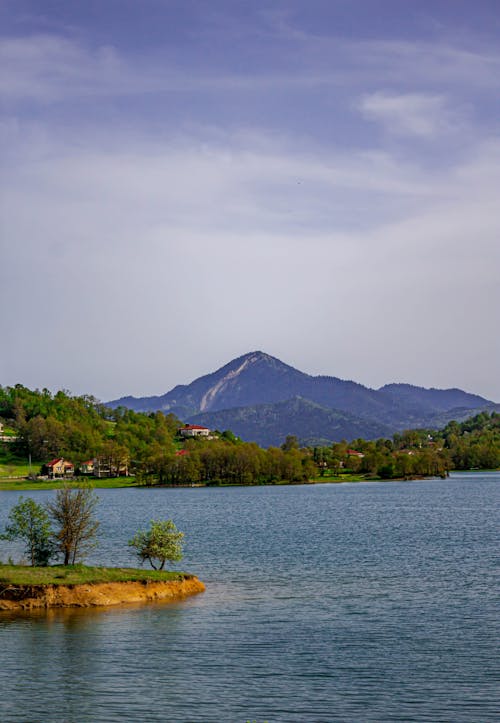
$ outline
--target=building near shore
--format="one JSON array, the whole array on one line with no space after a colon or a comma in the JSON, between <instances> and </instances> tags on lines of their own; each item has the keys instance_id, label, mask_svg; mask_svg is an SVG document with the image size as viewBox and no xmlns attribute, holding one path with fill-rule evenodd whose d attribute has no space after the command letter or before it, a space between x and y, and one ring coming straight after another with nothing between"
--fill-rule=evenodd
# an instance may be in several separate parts
<instances>
[{"instance_id":1,"label":"building near shore","mask_svg":"<svg viewBox=\"0 0 500 723\"><path fill-rule=\"evenodd\" d=\"M63 458L56 458L43 466L42 471L45 474L50 478L70 478L74 476L75 469L73 463Z\"/></svg>"}]
</instances>

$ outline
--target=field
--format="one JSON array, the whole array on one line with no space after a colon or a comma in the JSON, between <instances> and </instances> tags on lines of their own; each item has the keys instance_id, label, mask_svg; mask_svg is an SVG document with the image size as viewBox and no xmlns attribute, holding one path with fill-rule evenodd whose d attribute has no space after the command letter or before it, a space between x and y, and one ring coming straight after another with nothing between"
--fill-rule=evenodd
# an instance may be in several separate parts
<instances>
[{"instance_id":1,"label":"field","mask_svg":"<svg viewBox=\"0 0 500 723\"><path fill-rule=\"evenodd\" d=\"M20 458L12 453L9 448L10 444L0 444L0 482L7 479L12 480L24 478L32 472L37 473L41 467L40 463L32 462L30 469L29 459L24 457Z\"/></svg>"}]
</instances>

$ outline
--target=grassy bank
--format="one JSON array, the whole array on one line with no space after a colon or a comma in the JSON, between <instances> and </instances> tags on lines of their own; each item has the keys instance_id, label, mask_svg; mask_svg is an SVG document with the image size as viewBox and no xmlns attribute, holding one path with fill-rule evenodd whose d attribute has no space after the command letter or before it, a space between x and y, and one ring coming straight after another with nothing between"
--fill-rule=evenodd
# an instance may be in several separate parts
<instances>
[{"instance_id":1,"label":"grassy bank","mask_svg":"<svg viewBox=\"0 0 500 723\"><path fill-rule=\"evenodd\" d=\"M36 567L0 564L0 586L7 585L31 586L46 585L66 585L95 584L117 582L171 581L184 579L189 576L181 572L146 570L131 568L90 567L83 565L57 565L45 567Z\"/></svg>"},{"instance_id":2,"label":"grassy bank","mask_svg":"<svg viewBox=\"0 0 500 723\"><path fill-rule=\"evenodd\" d=\"M371 475L358 473L359 474L346 473L344 474L319 476L310 480L314 483L332 483L353 482L372 481L378 479L380 479Z\"/></svg>"},{"instance_id":3,"label":"grassy bank","mask_svg":"<svg viewBox=\"0 0 500 723\"><path fill-rule=\"evenodd\" d=\"M2 478L0 475L0 491L7 490L22 492L37 490L47 490L60 488L62 484L62 480L44 480L16 479ZM120 478L100 479L91 478L92 486L97 489L141 487L135 483L135 477L118 477ZM369 479L367 475L342 474L337 476L327 476L315 478L310 480L311 483L330 483L353 482L359 482ZM226 487L242 486L241 483L221 483L218 485L210 485L202 483L198 483L195 485L163 485L164 487L187 488L192 486L199 487L211 486ZM279 481L272 484L279 485L286 485L295 484L288 481ZM145 489L152 489L161 485L153 485L149 487L141 486ZM372 481L375 478L369 477Z\"/></svg>"},{"instance_id":4,"label":"grassy bank","mask_svg":"<svg viewBox=\"0 0 500 723\"><path fill-rule=\"evenodd\" d=\"M20 492L38 490L57 489L62 486L62 480L41 480L0 478L0 491L5 490L12 490ZM97 489L136 487L135 477L117 477L119 478L101 479L97 479L91 478L92 486ZM73 480L72 481L77 482L80 480Z\"/></svg>"}]
</instances>

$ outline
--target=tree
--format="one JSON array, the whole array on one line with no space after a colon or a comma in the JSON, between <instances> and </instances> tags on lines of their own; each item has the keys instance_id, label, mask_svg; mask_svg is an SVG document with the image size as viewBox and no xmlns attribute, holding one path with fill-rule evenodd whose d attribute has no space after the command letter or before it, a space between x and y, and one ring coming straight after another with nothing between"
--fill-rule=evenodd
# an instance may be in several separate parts
<instances>
[{"instance_id":1,"label":"tree","mask_svg":"<svg viewBox=\"0 0 500 723\"><path fill-rule=\"evenodd\" d=\"M185 534L178 531L173 521L169 520L159 521L151 520L149 530L141 530L128 542L129 546L134 547L141 562L148 561L155 570L163 570L167 560L171 562L182 560L182 540Z\"/></svg>"},{"instance_id":2,"label":"tree","mask_svg":"<svg viewBox=\"0 0 500 723\"><path fill-rule=\"evenodd\" d=\"M284 443L281 445L281 449L286 452L293 450L299 450L299 444L298 439L296 435L290 435L290 434L286 436Z\"/></svg>"},{"instance_id":3,"label":"tree","mask_svg":"<svg viewBox=\"0 0 500 723\"><path fill-rule=\"evenodd\" d=\"M47 512L31 498L24 499L20 496L18 504L11 509L8 518L10 522L6 527L5 532L0 537L7 540L22 539L26 544L25 551L29 558L32 566L46 566L54 553L54 546L52 540L52 532L49 518Z\"/></svg>"},{"instance_id":4,"label":"tree","mask_svg":"<svg viewBox=\"0 0 500 723\"><path fill-rule=\"evenodd\" d=\"M54 536L55 546L64 557L64 565L73 564L79 559L83 558L97 544L96 540L99 524L94 515L98 499L90 485L77 487L66 483L61 489L57 490L55 501L47 504L47 510L57 526Z\"/></svg>"}]
</instances>

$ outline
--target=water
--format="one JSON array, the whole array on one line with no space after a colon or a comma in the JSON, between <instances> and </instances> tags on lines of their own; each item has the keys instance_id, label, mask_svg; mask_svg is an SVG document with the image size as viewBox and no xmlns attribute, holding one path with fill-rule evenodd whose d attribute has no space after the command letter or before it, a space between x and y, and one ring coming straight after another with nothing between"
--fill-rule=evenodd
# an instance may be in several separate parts
<instances>
[{"instance_id":1,"label":"water","mask_svg":"<svg viewBox=\"0 0 500 723\"><path fill-rule=\"evenodd\" d=\"M102 541L90 562L114 565L135 563L125 542L152 518L172 517L187 539L185 559L178 567L196 574L207 583L207 592L179 603L0 615L0 720L10 722L162 721L212 723L279 722L443 721L485 723L500 720L498 651L497 556L499 473L458 474L445 481L221 489L99 490ZM19 495L3 491L0 495L0 526ZM52 497L52 492L25 493L40 501Z\"/></svg>"}]
</instances>

